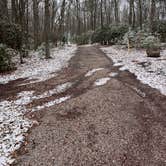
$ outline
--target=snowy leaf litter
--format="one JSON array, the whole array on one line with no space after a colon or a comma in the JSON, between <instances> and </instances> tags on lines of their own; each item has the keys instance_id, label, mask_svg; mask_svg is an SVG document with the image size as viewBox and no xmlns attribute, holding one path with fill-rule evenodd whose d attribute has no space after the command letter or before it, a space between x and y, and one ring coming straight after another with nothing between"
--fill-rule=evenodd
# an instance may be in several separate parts
<instances>
[{"instance_id":1,"label":"snowy leaf litter","mask_svg":"<svg viewBox=\"0 0 166 166\"><path fill-rule=\"evenodd\" d=\"M15 160L13 157L14 152L19 149L24 142L26 134L35 122L35 121L30 120L24 116L26 112L31 111L37 111L44 108L52 106L56 104L59 104L71 98L69 96L65 96L46 103L40 106L38 106L29 110L25 106L35 100L52 96L52 95L61 93L65 91L70 88L73 84L69 82L62 84L57 86L53 89L51 89L39 95L34 95L35 91L24 91L18 94L16 99L11 101L5 100L0 101L0 166L6 166L12 164ZM26 59L26 63L18 67L16 71L11 74L5 75L0 78L0 83L7 83L12 80L15 80L19 78L24 78L28 77L30 79L34 79L38 81L43 81L56 75L52 73L67 65L67 63L74 54L76 49L76 45L71 47L67 47L63 50L53 49L52 52L52 59L46 60L40 60L38 53L34 53L35 55L30 58Z\"/></svg>"},{"instance_id":2,"label":"snowy leaf litter","mask_svg":"<svg viewBox=\"0 0 166 166\"><path fill-rule=\"evenodd\" d=\"M0 102L0 166L5 166L10 164L15 161L14 160L11 155L13 153L20 148L25 139L25 135L27 132L29 128L31 128L34 122L24 117L24 114L29 111L37 111L45 108L50 107L56 104L59 104L71 98L70 97L70 96L61 97L61 98L48 102L44 104L31 109L31 110L26 109L26 105L30 103L34 100L43 98L51 96L55 94L61 93L68 89L72 86L72 83L68 82L57 86L56 87L55 89L49 90L40 95L35 96L33 91L24 91L20 93L17 95L17 99L14 101L9 101L5 100Z\"/></svg>"},{"instance_id":3,"label":"snowy leaf litter","mask_svg":"<svg viewBox=\"0 0 166 166\"><path fill-rule=\"evenodd\" d=\"M111 47L106 47L101 49L107 54L108 58L109 57L113 60L114 64L114 66L120 66L120 69L121 71L128 70L136 75L139 80L146 84L147 84L153 88L159 89L162 94L166 95L166 50L163 50L161 54L161 57L157 58L153 58L147 57L146 52L142 50L136 50L134 49L129 51L122 49L119 48L119 46L113 46Z\"/></svg>"},{"instance_id":4,"label":"snowy leaf litter","mask_svg":"<svg viewBox=\"0 0 166 166\"><path fill-rule=\"evenodd\" d=\"M66 67L68 62L74 54L77 48L75 45L71 45L73 46L66 46L61 49L57 48L51 49L51 59L42 59L41 60L42 56L40 53L40 51L36 52L31 52L29 57L24 59L25 64L19 65L21 64L17 64L17 70L10 74L0 76L0 84L5 84L9 82L10 81L22 78L26 78L30 80L33 79L37 81L31 81L31 83L34 82L38 82L46 80L56 76L56 73L53 73L61 69L62 67Z\"/></svg>"}]
</instances>

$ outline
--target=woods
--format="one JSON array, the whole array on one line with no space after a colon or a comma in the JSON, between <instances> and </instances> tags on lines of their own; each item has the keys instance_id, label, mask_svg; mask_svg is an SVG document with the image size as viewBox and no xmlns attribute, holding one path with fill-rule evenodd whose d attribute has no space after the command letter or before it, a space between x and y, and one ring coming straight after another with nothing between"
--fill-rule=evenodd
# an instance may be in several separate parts
<instances>
[{"instance_id":1,"label":"woods","mask_svg":"<svg viewBox=\"0 0 166 166\"><path fill-rule=\"evenodd\" d=\"M124 43L123 38L127 32L133 31L133 33L138 33L141 31L149 35L153 35L160 38L161 42L165 42L166 34L166 2L163 0L148 0L144 1L140 0L128 0L124 1L120 0L73 0L69 1L63 0L58 1L54 0L3 0L0 3L0 43L4 44L11 48L16 49L20 55L20 62L23 63L23 57L28 55L28 50L32 49L36 50L42 43L45 48L45 57L50 59L50 44L51 42L54 46L61 45L68 42L75 42L78 44L85 44L99 42L102 44L109 44ZM123 27L126 27L124 31ZM8 36L9 38L3 37ZM116 26L121 28L116 28Z\"/></svg>"}]
</instances>

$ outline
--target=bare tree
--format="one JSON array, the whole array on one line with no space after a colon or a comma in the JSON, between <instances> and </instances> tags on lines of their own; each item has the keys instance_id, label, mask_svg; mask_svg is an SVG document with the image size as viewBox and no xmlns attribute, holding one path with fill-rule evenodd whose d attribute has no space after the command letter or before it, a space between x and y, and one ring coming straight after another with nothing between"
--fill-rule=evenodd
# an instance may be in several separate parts
<instances>
[{"instance_id":1,"label":"bare tree","mask_svg":"<svg viewBox=\"0 0 166 166\"><path fill-rule=\"evenodd\" d=\"M156 8L156 4L155 0L151 0L151 4L150 17L150 29L152 33L154 30L154 29L155 23L154 25L155 18Z\"/></svg>"},{"instance_id":2,"label":"bare tree","mask_svg":"<svg viewBox=\"0 0 166 166\"><path fill-rule=\"evenodd\" d=\"M114 9L115 19L115 23L119 23L119 13L118 0L114 0Z\"/></svg>"},{"instance_id":3,"label":"bare tree","mask_svg":"<svg viewBox=\"0 0 166 166\"><path fill-rule=\"evenodd\" d=\"M50 53L49 40L50 34L49 36L50 32L50 19L49 4L49 0L45 0L45 13L44 28L44 33L45 47L45 56L47 59L50 58Z\"/></svg>"},{"instance_id":4,"label":"bare tree","mask_svg":"<svg viewBox=\"0 0 166 166\"><path fill-rule=\"evenodd\" d=\"M100 5L100 16L101 18L100 17L101 21L101 28L103 28L103 0L101 0Z\"/></svg>"},{"instance_id":5,"label":"bare tree","mask_svg":"<svg viewBox=\"0 0 166 166\"><path fill-rule=\"evenodd\" d=\"M33 22L34 32L34 49L36 50L39 45L39 8L38 10L39 1L37 0L33 0L33 20L34 24Z\"/></svg>"},{"instance_id":6,"label":"bare tree","mask_svg":"<svg viewBox=\"0 0 166 166\"><path fill-rule=\"evenodd\" d=\"M139 24L141 30L142 28L142 23L143 25L142 20L142 0L138 0L139 12Z\"/></svg>"}]
</instances>

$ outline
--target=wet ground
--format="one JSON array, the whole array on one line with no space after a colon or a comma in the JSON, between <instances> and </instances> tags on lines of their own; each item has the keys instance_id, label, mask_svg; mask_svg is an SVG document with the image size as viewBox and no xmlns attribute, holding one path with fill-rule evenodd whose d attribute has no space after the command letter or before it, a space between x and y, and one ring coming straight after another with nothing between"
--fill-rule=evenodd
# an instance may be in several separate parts
<instances>
[{"instance_id":1,"label":"wet ground","mask_svg":"<svg viewBox=\"0 0 166 166\"><path fill-rule=\"evenodd\" d=\"M60 84L67 82L72 82L74 86L60 94L34 101L30 106L36 106L54 99L65 96L70 95L71 99L63 103L40 111L35 113L28 113L27 117L38 119L40 125L34 127L27 138L28 144L20 150L16 165L21 166L101 166L166 166L166 97L162 95L156 90L139 82L134 75L126 71L119 71L118 67L114 67L112 61L97 47L92 46L88 47L79 47L75 56L71 59L69 67L64 69L58 73L58 76L44 82L21 86L16 86L27 80L18 80L1 87L1 98L13 97L19 92L27 90L33 90L38 94L50 89ZM104 86L94 86L94 82L98 79L108 77L112 71L119 74L113 77ZM105 68L95 73L91 76L85 78L85 75L90 69Z\"/></svg>"}]
</instances>

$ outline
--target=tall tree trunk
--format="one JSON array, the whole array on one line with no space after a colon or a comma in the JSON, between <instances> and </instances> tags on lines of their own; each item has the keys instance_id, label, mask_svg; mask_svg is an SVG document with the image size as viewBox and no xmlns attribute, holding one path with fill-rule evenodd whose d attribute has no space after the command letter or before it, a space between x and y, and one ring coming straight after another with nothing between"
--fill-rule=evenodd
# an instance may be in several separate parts
<instances>
[{"instance_id":1,"label":"tall tree trunk","mask_svg":"<svg viewBox=\"0 0 166 166\"><path fill-rule=\"evenodd\" d=\"M97 16L96 18L97 8L97 0L95 0L94 15L94 30L96 30L96 20Z\"/></svg>"},{"instance_id":2,"label":"tall tree trunk","mask_svg":"<svg viewBox=\"0 0 166 166\"><path fill-rule=\"evenodd\" d=\"M6 0L1 0L0 3L0 18L7 19L8 19L8 9L7 4L8 6L8 1Z\"/></svg>"},{"instance_id":3,"label":"tall tree trunk","mask_svg":"<svg viewBox=\"0 0 166 166\"><path fill-rule=\"evenodd\" d=\"M100 12L101 22L101 28L103 28L103 0L101 0L100 7L100 11L101 13Z\"/></svg>"},{"instance_id":4,"label":"tall tree trunk","mask_svg":"<svg viewBox=\"0 0 166 166\"><path fill-rule=\"evenodd\" d=\"M142 21L143 23L142 18L142 0L140 0L138 1L139 7L139 24L141 31L142 29L142 23L143 25Z\"/></svg>"},{"instance_id":5,"label":"tall tree trunk","mask_svg":"<svg viewBox=\"0 0 166 166\"><path fill-rule=\"evenodd\" d=\"M133 16L133 0L130 0L129 3L129 26L132 26Z\"/></svg>"},{"instance_id":6,"label":"tall tree trunk","mask_svg":"<svg viewBox=\"0 0 166 166\"><path fill-rule=\"evenodd\" d=\"M52 9L51 22L51 32L55 31L54 30L54 23L57 10L56 7L57 5L55 1L53 1L52 5Z\"/></svg>"},{"instance_id":7,"label":"tall tree trunk","mask_svg":"<svg viewBox=\"0 0 166 166\"><path fill-rule=\"evenodd\" d=\"M59 37L58 37L60 41L62 41L64 30L64 18L65 12L66 0L63 0L62 3L60 14L59 25L58 34L59 32Z\"/></svg>"},{"instance_id":8,"label":"tall tree trunk","mask_svg":"<svg viewBox=\"0 0 166 166\"><path fill-rule=\"evenodd\" d=\"M118 0L114 0L114 9L115 19L115 23L118 24L119 22L119 11L118 4Z\"/></svg>"},{"instance_id":9,"label":"tall tree trunk","mask_svg":"<svg viewBox=\"0 0 166 166\"><path fill-rule=\"evenodd\" d=\"M155 24L154 25L156 11L156 5L155 0L151 0L151 4L150 17L150 29L153 34L154 30Z\"/></svg>"},{"instance_id":10,"label":"tall tree trunk","mask_svg":"<svg viewBox=\"0 0 166 166\"><path fill-rule=\"evenodd\" d=\"M26 13L25 26L25 33L26 31L25 38L26 39L25 42L26 48L30 49L29 48L29 0L26 0ZM28 54L27 52L26 55Z\"/></svg>"},{"instance_id":11,"label":"tall tree trunk","mask_svg":"<svg viewBox=\"0 0 166 166\"><path fill-rule=\"evenodd\" d=\"M80 1L78 0L76 0L76 8L77 12L76 10L77 14L76 13L77 21L77 35L80 35L81 33L81 26L80 13Z\"/></svg>"},{"instance_id":12,"label":"tall tree trunk","mask_svg":"<svg viewBox=\"0 0 166 166\"><path fill-rule=\"evenodd\" d=\"M16 4L16 0L11 0L11 4L12 12L12 22L16 23L17 21L17 11Z\"/></svg>"},{"instance_id":13,"label":"tall tree trunk","mask_svg":"<svg viewBox=\"0 0 166 166\"><path fill-rule=\"evenodd\" d=\"M33 14L34 24L33 22L34 30L34 49L36 50L39 45L39 13L38 4L38 0L33 0Z\"/></svg>"},{"instance_id":14,"label":"tall tree trunk","mask_svg":"<svg viewBox=\"0 0 166 166\"><path fill-rule=\"evenodd\" d=\"M25 3L26 5L25 0L22 0L18 2L19 14L18 19L19 17L18 23L20 24L21 28L21 32L22 42L22 46L25 45L26 42L24 41L27 40L25 36L25 27L26 23L25 16ZM23 63L23 50L24 49L20 48L20 63Z\"/></svg>"},{"instance_id":15,"label":"tall tree trunk","mask_svg":"<svg viewBox=\"0 0 166 166\"><path fill-rule=\"evenodd\" d=\"M45 0L45 13L44 28L44 32L45 46L45 56L47 59L50 58L50 54L49 41L50 27L50 20L49 5L49 0Z\"/></svg>"},{"instance_id":16,"label":"tall tree trunk","mask_svg":"<svg viewBox=\"0 0 166 166\"><path fill-rule=\"evenodd\" d=\"M135 26L136 18L135 11L134 0L133 2L133 14L132 27L134 30Z\"/></svg>"}]
</instances>

